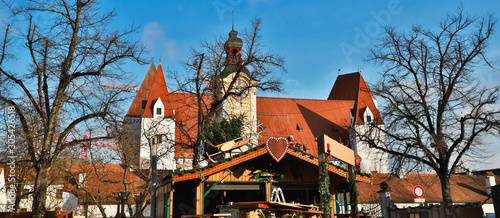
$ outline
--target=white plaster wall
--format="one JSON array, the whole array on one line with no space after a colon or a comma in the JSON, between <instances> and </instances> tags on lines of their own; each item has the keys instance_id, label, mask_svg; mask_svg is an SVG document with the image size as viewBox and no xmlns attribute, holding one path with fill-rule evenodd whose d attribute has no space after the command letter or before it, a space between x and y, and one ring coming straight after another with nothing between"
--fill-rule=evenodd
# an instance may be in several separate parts
<instances>
[{"instance_id":1,"label":"white plaster wall","mask_svg":"<svg viewBox=\"0 0 500 218\"><path fill-rule=\"evenodd\" d=\"M370 212L377 217L382 217L380 204L376 202L372 202L374 203L362 203L358 204L358 209L361 213L362 209L365 209L365 211ZM487 203L482 205L482 208L485 216L488 213L495 213L493 203ZM397 208L417 207L421 204L417 203L407 202L409 203L396 203ZM465 204L463 203L453 203L456 205ZM440 204L437 202L433 202L435 203L429 203L432 204Z\"/></svg>"},{"instance_id":2,"label":"white plaster wall","mask_svg":"<svg viewBox=\"0 0 500 218\"><path fill-rule=\"evenodd\" d=\"M381 211L381 207L379 203L359 203L358 206L358 210L361 214L364 211L373 215L375 215L375 217L381 217L382 215Z\"/></svg>"},{"instance_id":3,"label":"white plaster wall","mask_svg":"<svg viewBox=\"0 0 500 218\"><path fill-rule=\"evenodd\" d=\"M257 94L256 88L251 88L249 92L250 94L250 98L251 110L250 115L251 119L250 121L251 131L251 135L250 142L252 146L258 144L257 125L257 100L256 102L257 97L256 92Z\"/></svg>"},{"instance_id":4,"label":"white plaster wall","mask_svg":"<svg viewBox=\"0 0 500 218\"><path fill-rule=\"evenodd\" d=\"M4 169L2 168L0 168L0 212L2 212L6 211L7 203L8 202L7 197L6 189L5 176Z\"/></svg>"},{"instance_id":5,"label":"white plaster wall","mask_svg":"<svg viewBox=\"0 0 500 218\"><path fill-rule=\"evenodd\" d=\"M87 206L81 205L78 206L78 212L77 210L76 215L80 216L84 216L85 214L85 207L87 207L87 216L90 217L100 218L103 217L97 205L89 205ZM118 210L118 206L115 204L105 204L103 206L107 217L113 217L117 214ZM146 218L150 216L150 205L148 205L144 211L143 214ZM125 209L124 211L127 217L131 216L129 212L128 207L129 206L125 205ZM135 214L136 209L136 205L132 205L132 215Z\"/></svg>"},{"instance_id":6,"label":"white plaster wall","mask_svg":"<svg viewBox=\"0 0 500 218\"><path fill-rule=\"evenodd\" d=\"M369 125L354 125L355 131L350 131L350 142L355 153L359 155L362 159L360 166L362 172L369 173L373 171L377 171L379 173L389 173L388 154L382 151L375 148L371 148L367 143L360 141L359 137L355 136L355 132L366 133L369 129ZM385 138L385 133L381 131L373 131L372 136L378 135L379 141L379 146L385 146L386 139ZM379 125L378 128L385 129L384 125Z\"/></svg>"},{"instance_id":7,"label":"white plaster wall","mask_svg":"<svg viewBox=\"0 0 500 218\"><path fill-rule=\"evenodd\" d=\"M50 185L47 189L47 195L46 206L47 210L52 211L58 209L63 210L65 203L65 201L67 201L71 198L70 195L72 193L63 192L62 198L57 198L56 196L58 188L59 189L63 189L64 185ZM31 193L28 197L21 199L19 205L20 209L25 209L28 211L32 211L32 208L33 196ZM28 189L29 191L33 191L34 187L34 185L32 184L28 184L23 187L23 189Z\"/></svg>"},{"instance_id":8,"label":"white plaster wall","mask_svg":"<svg viewBox=\"0 0 500 218\"><path fill-rule=\"evenodd\" d=\"M145 169L149 167L151 154L151 145L150 140L156 135L163 135L162 141L157 147L157 152L158 158L157 169L167 169L171 170L175 169L174 149L175 133L175 120L170 118L142 118L141 125L141 142L139 154L140 162L141 163L140 168Z\"/></svg>"},{"instance_id":9,"label":"white plaster wall","mask_svg":"<svg viewBox=\"0 0 500 218\"><path fill-rule=\"evenodd\" d=\"M485 217L487 213L495 214L494 205L493 203L486 203L482 205L482 207Z\"/></svg>"}]
</instances>

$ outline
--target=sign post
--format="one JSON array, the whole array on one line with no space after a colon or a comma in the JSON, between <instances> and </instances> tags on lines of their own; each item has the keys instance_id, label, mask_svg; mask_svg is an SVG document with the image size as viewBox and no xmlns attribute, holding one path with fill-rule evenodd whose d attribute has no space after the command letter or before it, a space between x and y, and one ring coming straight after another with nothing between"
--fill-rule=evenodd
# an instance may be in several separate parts
<instances>
[{"instance_id":1,"label":"sign post","mask_svg":"<svg viewBox=\"0 0 500 218\"><path fill-rule=\"evenodd\" d=\"M425 203L425 199L423 197L425 193L424 189L420 186L415 186L413 189L413 194L414 194L416 198L414 200L415 203L421 203L421 204Z\"/></svg>"}]
</instances>

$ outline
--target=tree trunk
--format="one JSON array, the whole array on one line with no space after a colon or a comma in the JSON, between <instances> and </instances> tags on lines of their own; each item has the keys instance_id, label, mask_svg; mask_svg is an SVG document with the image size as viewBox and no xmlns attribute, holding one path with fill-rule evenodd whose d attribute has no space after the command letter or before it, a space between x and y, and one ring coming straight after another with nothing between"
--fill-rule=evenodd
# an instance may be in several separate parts
<instances>
[{"instance_id":1,"label":"tree trunk","mask_svg":"<svg viewBox=\"0 0 500 218\"><path fill-rule=\"evenodd\" d=\"M441 173L437 176L439 176L441 184L441 188L442 192L443 203L445 206L449 206L452 205L452 201L450 187L450 183L447 173Z\"/></svg>"},{"instance_id":2,"label":"tree trunk","mask_svg":"<svg viewBox=\"0 0 500 218\"><path fill-rule=\"evenodd\" d=\"M100 211L103 218L107 218L107 216L105 210L105 209L102 205L102 203L98 203L100 204L97 204L99 211Z\"/></svg>"},{"instance_id":3,"label":"tree trunk","mask_svg":"<svg viewBox=\"0 0 500 218\"><path fill-rule=\"evenodd\" d=\"M46 206L47 193L50 165L48 161L44 161L37 166L35 166L36 170L36 176L34 188L33 199L33 210L32 218L40 218L44 217L46 210Z\"/></svg>"}]
</instances>

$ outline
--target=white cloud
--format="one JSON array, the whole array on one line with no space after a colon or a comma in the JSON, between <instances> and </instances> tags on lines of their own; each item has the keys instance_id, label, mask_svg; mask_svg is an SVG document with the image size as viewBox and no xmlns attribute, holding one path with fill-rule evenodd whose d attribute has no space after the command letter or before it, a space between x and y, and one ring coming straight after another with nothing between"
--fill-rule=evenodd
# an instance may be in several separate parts
<instances>
[{"instance_id":1,"label":"white cloud","mask_svg":"<svg viewBox=\"0 0 500 218\"><path fill-rule=\"evenodd\" d=\"M177 42L174 40L168 39L164 30L159 22L156 21L154 22L147 23L144 27L142 34L142 38L141 38L143 42L150 51L154 54L161 55L165 55L169 58L174 58L177 54ZM161 57L156 57L159 58Z\"/></svg>"},{"instance_id":2,"label":"white cloud","mask_svg":"<svg viewBox=\"0 0 500 218\"><path fill-rule=\"evenodd\" d=\"M284 86L286 87L295 86L300 86L300 81L296 79L289 79L285 80Z\"/></svg>"}]
</instances>

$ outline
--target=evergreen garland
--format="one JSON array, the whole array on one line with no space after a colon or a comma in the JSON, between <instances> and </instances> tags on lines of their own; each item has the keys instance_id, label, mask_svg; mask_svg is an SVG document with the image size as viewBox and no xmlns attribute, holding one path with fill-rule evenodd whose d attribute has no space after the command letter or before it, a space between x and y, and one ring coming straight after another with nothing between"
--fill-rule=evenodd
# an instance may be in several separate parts
<instances>
[{"instance_id":1,"label":"evergreen garland","mask_svg":"<svg viewBox=\"0 0 500 218\"><path fill-rule=\"evenodd\" d=\"M332 199L332 198L330 191L329 192L330 180L327 167L327 161L325 160L320 163L320 169L321 169L319 181L319 192L321 201L320 202L320 207L323 212L324 212L324 216L323 217L327 218L331 218L331 205L330 203Z\"/></svg>"},{"instance_id":2,"label":"evergreen garland","mask_svg":"<svg viewBox=\"0 0 500 218\"><path fill-rule=\"evenodd\" d=\"M201 135L204 140L209 140L213 145L217 145L234 139L238 138L242 135L244 126L244 118L242 114L237 116L232 116L228 119L224 118L220 122L214 121L204 126Z\"/></svg>"}]
</instances>

